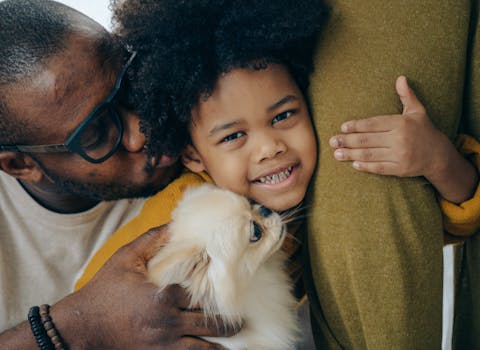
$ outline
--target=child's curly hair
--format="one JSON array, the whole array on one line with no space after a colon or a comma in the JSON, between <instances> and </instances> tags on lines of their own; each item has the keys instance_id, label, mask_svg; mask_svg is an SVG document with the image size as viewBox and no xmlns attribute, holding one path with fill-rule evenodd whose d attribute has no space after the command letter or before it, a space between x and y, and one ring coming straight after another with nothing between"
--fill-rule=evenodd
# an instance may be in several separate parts
<instances>
[{"instance_id":1,"label":"child's curly hair","mask_svg":"<svg viewBox=\"0 0 480 350\"><path fill-rule=\"evenodd\" d=\"M289 69L303 93L308 85L308 77L312 69L312 58L316 35L323 24L326 11L321 0L112 0L114 31L129 46L139 53L129 71L130 85L127 102L141 118L141 129L145 133L151 154L160 153L178 155L189 140L189 126L191 110L201 98L207 98L211 94L220 75L234 68L249 67L260 69L270 63L282 63Z\"/></svg>"}]
</instances>

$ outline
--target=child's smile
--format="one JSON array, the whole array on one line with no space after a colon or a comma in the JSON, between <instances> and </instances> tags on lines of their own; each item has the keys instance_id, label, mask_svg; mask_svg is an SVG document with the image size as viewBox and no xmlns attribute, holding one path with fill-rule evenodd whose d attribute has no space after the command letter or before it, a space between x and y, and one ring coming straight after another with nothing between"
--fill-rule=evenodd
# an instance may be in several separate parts
<instances>
[{"instance_id":1,"label":"child's smile","mask_svg":"<svg viewBox=\"0 0 480 350\"><path fill-rule=\"evenodd\" d=\"M268 175L263 176L253 181L255 182L268 185L275 185L283 182L288 179L289 179L293 169L293 165L288 167L276 172L274 172Z\"/></svg>"}]
</instances>

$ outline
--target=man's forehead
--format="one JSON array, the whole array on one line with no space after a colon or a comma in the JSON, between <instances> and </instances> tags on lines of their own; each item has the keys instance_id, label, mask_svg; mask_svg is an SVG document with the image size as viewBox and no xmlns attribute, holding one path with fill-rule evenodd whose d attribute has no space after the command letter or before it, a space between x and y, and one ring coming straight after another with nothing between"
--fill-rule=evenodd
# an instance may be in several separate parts
<instances>
[{"instance_id":1,"label":"man's forehead","mask_svg":"<svg viewBox=\"0 0 480 350\"><path fill-rule=\"evenodd\" d=\"M101 100L106 97L112 88L120 65L121 58L116 56L114 52L110 53L99 53L97 46L99 43L90 36L74 35L63 52L59 55L51 60L49 68L55 71L54 97L57 102L61 103L70 98L76 99L78 104L89 103L90 99Z\"/></svg>"},{"instance_id":2,"label":"man's forehead","mask_svg":"<svg viewBox=\"0 0 480 350\"><path fill-rule=\"evenodd\" d=\"M37 119L41 116L66 122L73 121L77 122L77 118L83 118L99 103L107 96L113 86L116 75L116 68L104 65L100 65L98 57L96 57L95 52L91 45L77 41L69 45L61 52L52 56L43 64L36 74L15 86L10 90L9 103L18 116Z\"/></svg>"}]
</instances>

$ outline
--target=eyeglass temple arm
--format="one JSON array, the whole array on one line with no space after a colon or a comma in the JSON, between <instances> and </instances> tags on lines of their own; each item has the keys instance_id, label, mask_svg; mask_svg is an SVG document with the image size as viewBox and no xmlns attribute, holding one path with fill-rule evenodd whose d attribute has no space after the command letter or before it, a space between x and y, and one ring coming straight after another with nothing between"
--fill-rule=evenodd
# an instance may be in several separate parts
<instances>
[{"instance_id":1,"label":"eyeglass temple arm","mask_svg":"<svg viewBox=\"0 0 480 350\"><path fill-rule=\"evenodd\" d=\"M65 152L69 152L68 148L62 144L54 144L50 145L37 145L33 146L25 145L0 145L0 150L3 151L23 152L30 153L28 152L35 153L52 153Z\"/></svg>"}]
</instances>

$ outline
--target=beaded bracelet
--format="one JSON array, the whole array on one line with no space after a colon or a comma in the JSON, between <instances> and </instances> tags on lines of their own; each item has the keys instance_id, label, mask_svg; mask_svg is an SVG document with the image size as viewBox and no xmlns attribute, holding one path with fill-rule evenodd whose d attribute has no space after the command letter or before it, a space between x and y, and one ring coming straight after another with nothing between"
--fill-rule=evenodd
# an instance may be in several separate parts
<instances>
[{"instance_id":1,"label":"beaded bracelet","mask_svg":"<svg viewBox=\"0 0 480 350\"><path fill-rule=\"evenodd\" d=\"M30 324L32 332L38 345L41 350L65 350L65 348L61 338L55 326L49 313L50 306L48 304L44 304L39 307L35 306L31 307L28 316L28 320Z\"/></svg>"},{"instance_id":2,"label":"beaded bracelet","mask_svg":"<svg viewBox=\"0 0 480 350\"><path fill-rule=\"evenodd\" d=\"M28 320L33 334L35 338L37 344L41 350L54 350L54 347L41 321L40 313L39 312L40 308L38 306L34 306L30 308L28 315Z\"/></svg>"},{"instance_id":3,"label":"beaded bracelet","mask_svg":"<svg viewBox=\"0 0 480 350\"><path fill-rule=\"evenodd\" d=\"M65 350L62 340L51 318L49 313L50 305L44 304L40 306L39 312L42 324L46 333L50 339L51 343L52 343L55 350Z\"/></svg>"}]
</instances>

